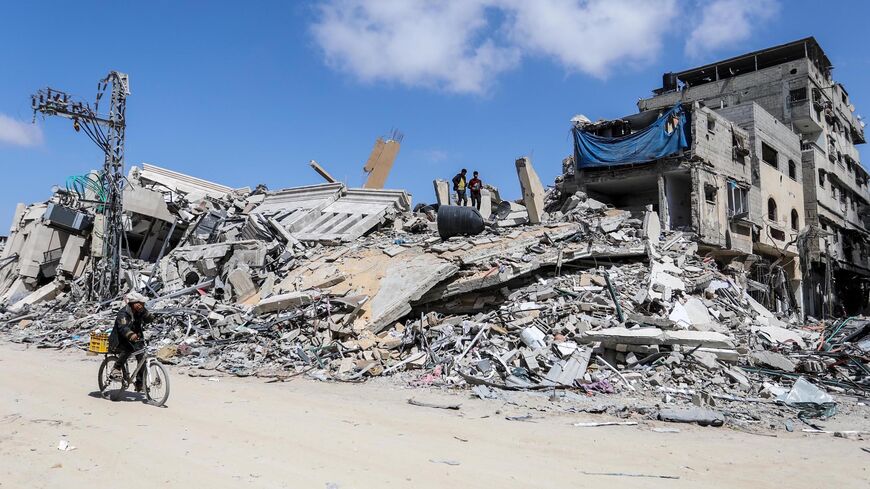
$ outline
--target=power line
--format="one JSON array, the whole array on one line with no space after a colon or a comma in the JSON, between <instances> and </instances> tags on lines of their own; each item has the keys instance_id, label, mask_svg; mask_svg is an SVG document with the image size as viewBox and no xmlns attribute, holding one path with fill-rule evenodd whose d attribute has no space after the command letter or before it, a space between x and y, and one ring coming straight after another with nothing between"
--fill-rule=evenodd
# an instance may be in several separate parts
<instances>
[{"instance_id":1,"label":"power line","mask_svg":"<svg viewBox=\"0 0 870 489\"><path fill-rule=\"evenodd\" d=\"M75 101L68 93L48 87L31 96L34 115L39 112L45 116L58 116L71 119L76 132L83 131L105 154L101 182L105 195L105 203L94 210L102 215L104 228L102 239L102 252L100 256L92 256L91 294L105 300L114 298L120 292L121 262L121 250L123 235L123 207L125 122L126 97L130 95L128 75L112 70L104 79L100 80L93 109L87 102ZM111 84L109 111L102 116L98 112L100 101ZM91 239L99 239L95 232Z\"/></svg>"}]
</instances>

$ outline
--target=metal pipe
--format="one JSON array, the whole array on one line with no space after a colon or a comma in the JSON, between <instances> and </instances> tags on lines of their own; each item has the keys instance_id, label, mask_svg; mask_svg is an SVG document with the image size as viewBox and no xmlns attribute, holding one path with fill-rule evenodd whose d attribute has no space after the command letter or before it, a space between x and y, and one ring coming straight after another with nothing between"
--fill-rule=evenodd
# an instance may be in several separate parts
<instances>
[{"instance_id":1,"label":"metal pipe","mask_svg":"<svg viewBox=\"0 0 870 489\"><path fill-rule=\"evenodd\" d=\"M200 289L205 289L210 287L214 284L214 279L212 278L190 287L185 288L150 300L146 303L146 307L149 307L153 304L161 300L174 298L192 293Z\"/></svg>"}]
</instances>

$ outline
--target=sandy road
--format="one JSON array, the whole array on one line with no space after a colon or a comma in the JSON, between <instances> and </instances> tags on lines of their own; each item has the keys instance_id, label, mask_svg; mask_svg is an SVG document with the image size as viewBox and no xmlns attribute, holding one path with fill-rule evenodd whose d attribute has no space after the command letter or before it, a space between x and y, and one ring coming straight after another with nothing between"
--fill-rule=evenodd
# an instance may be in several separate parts
<instances>
[{"instance_id":1,"label":"sandy road","mask_svg":"<svg viewBox=\"0 0 870 489\"><path fill-rule=\"evenodd\" d=\"M115 403L94 397L98 359L81 353L26 349L21 345L0 343L0 488L97 488L124 473L125 487L256 488L483 487L487 488L574 487L669 487L678 488L751 487L870 488L870 455L859 448L869 444L825 436L780 433L776 438L720 429L680 426L680 434L651 432L652 425L576 428L571 422L606 419L589 415L551 416L530 422L507 421L501 403L470 400L468 396L367 385L328 384L301 379L281 384L266 384L261 380L223 377L218 382L188 377L171 368L172 394L167 408L160 409L132 400ZM463 403L460 412L411 406L405 401L412 396L422 401ZM673 479L588 474L610 472L680 477ZM57 449L58 440L67 439L77 450L64 452Z\"/></svg>"}]
</instances>

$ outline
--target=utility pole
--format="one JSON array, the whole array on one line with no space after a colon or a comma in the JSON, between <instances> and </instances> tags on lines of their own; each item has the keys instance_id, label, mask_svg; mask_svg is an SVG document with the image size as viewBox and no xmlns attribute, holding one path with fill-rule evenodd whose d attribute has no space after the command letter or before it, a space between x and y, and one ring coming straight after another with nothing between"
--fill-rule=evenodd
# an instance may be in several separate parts
<instances>
[{"instance_id":1,"label":"utility pole","mask_svg":"<svg viewBox=\"0 0 870 489\"><path fill-rule=\"evenodd\" d=\"M92 108L87 102L74 101L68 93L50 88L41 89L31 97L35 120L36 114L65 117L72 120L76 132L83 131L103 151L105 156L100 181L106 196L104 201L97 202L96 212L103 217L102 253L99 260L92 256L91 296L106 300L114 298L120 291L121 261L121 248L124 237L123 218L124 159L126 97L130 95L128 74L112 71L98 83L96 100ZM110 84L111 88L108 112L104 115L99 115L99 104Z\"/></svg>"}]
</instances>

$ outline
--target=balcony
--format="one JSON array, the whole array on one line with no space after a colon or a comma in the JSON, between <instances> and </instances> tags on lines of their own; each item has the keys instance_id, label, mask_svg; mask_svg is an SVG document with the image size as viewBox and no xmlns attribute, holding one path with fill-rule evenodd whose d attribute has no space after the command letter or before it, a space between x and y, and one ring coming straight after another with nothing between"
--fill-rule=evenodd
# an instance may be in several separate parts
<instances>
[{"instance_id":1,"label":"balcony","mask_svg":"<svg viewBox=\"0 0 870 489\"><path fill-rule=\"evenodd\" d=\"M821 132L822 127L815 114L816 111L813 104L806 95L806 89L792 90L787 99L787 105L791 116L791 120L795 127L803 134Z\"/></svg>"}]
</instances>

